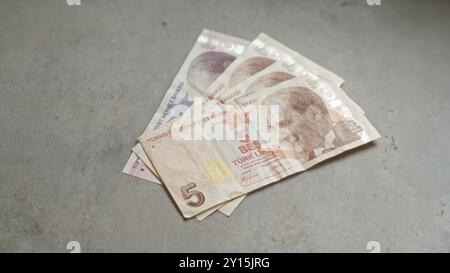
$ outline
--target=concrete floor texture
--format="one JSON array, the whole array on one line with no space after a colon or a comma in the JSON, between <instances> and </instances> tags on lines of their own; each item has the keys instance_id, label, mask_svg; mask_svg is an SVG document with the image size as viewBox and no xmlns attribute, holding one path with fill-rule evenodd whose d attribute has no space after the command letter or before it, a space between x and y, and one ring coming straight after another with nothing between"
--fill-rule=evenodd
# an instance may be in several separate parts
<instances>
[{"instance_id":1,"label":"concrete floor texture","mask_svg":"<svg viewBox=\"0 0 450 273\"><path fill-rule=\"evenodd\" d=\"M81 5L68 5L65 0L32 1L20 0L1 0L0 9L0 252L68 252L66 246L69 241L79 241L82 252L282 252L365 252L369 241L379 242L382 252L450 252L450 157L448 139L450 134L450 1L422 1L382 0L380 6L370 6L363 0L271 1L267 0L237 1L200 0L192 1L144 1L81 0ZM216 213L202 222L183 219L165 191L159 186L121 173L131 148L157 108L167 88L203 27L251 40L261 32L265 32L346 79L344 89L365 111L370 120L384 137L371 144L248 196L231 217Z\"/></svg>"}]
</instances>

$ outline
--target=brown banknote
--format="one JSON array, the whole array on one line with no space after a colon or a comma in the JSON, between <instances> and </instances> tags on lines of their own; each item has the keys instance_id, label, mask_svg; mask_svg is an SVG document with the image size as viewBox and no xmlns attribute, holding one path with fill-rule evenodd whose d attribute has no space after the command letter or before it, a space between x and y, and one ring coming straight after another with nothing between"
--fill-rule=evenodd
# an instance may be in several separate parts
<instances>
[{"instance_id":1,"label":"brown banknote","mask_svg":"<svg viewBox=\"0 0 450 273\"><path fill-rule=\"evenodd\" d=\"M316 77L320 77L336 86L340 86L343 82L342 78L323 68L264 34L260 35L254 42L252 46L244 51L245 41L220 33L204 30L176 77L154 117L147 127L146 131L156 128L179 117L188 106L193 97L211 94L213 88L221 84L222 80L229 79L229 86L238 87L242 85L247 85L247 89L237 88L249 92L253 92L264 87L268 87L275 84L281 80L289 79L293 74L310 73ZM130 174L159 183L158 176L151 173L155 173L141 145L139 144L132 148L133 153L123 171ZM280 72L256 78L254 77L269 67L278 60L284 65L284 70L291 70L291 74ZM230 215L239 204L243 197L217 207L226 215ZM184 92L184 96L178 95L183 98L179 104L174 103L178 94ZM215 92L223 103L223 98L228 95ZM234 61L230 62L232 58L228 55L241 55ZM225 54L219 54L219 50L224 50ZM229 91L222 87L222 91Z\"/></svg>"}]
</instances>

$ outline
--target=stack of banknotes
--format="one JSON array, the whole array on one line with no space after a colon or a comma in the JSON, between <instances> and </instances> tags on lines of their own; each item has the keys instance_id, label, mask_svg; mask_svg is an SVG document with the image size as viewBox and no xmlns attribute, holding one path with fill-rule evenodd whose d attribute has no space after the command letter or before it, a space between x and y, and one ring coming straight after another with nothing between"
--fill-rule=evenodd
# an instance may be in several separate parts
<instances>
[{"instance_id":1,"label":"stack of banknotes","mask_svg":"<svg viewBox=\"0 0 450 273\"><path fill-rule=\"evenodd\" d=\"M366 117L364 112L342 89L343 79L267 35L262 33L251 42L224 34L205 29L201 33L167 91L158 109L133 148L132 153L122 172L161 185L171 196L184 218L195 218L202 220L217 210L229 217L248 194L260 188L279 181L286 177L303 172L318 163L379 138L379 134Z\"/></svg>"}]
</instances>

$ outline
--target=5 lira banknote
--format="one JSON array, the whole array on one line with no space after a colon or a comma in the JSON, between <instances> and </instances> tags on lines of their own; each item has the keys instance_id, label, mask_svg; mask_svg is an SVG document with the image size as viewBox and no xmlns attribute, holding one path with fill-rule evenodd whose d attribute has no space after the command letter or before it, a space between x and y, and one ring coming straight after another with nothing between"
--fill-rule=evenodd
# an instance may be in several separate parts
<instances>
[{"instance_id":1,"label":"5 lira banknote","mask_svg":"<svg viewBox=\"0 0 450 273\"><path fill-rule=\"evenodd\" d=\"M158 109L134 147L123 172L162 185L167 189L184 217L202 220L218 209L229 217L248 193L289 176L303 171L324 160L377 139L379 134L366 118L363 111L342 89L343 79L265 34L261 34L251 42L206 29L201 33L164 97ZM180 139L176 134L186 134L186 128L201 130L206 124L210 128L223 128L224 124L231 125L226 119L231 104L237 112L245 113L249 107L269 105L277 107L276 125L267 115L259 119L277 128L277 141L268 143L264 139L250 138L245 132L241 136L227 139ZM245 123L247 130L253 125ZM202 98L200 105L195 99Z\"/></svg>"}]
</instances>

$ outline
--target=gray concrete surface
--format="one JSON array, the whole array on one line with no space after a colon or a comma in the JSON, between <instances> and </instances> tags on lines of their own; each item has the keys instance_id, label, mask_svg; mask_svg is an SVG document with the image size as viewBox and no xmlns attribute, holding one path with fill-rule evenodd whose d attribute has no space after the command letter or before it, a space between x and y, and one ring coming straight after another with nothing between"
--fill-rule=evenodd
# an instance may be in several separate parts
<instances>
[{"instance_id":1,"label":"gray concrete surface","mask_svg":"<svg viewBox=\"0 0 450 273\"><path fill-rule=\"evenodd\" d=\"M450 1L420 1L382 0L382 7L368 6L364 0L258 1L143 1L81 0L81 6L68 6L65 0L38 1L20 0L1 0L0 8L0 251L66 252L67 241L80 241L82 252L131 251L167 252L192 251L307 252L342 251L367 252L366 245L369 241L379 241L382 252L417 251L450 252L450 159L448 139L450 135ZM160 187L120 173L132 145L155 111L168 85L203 27L250 39L264 31L345 78L345 88L353 99L358 102L384 137L371 145L249 196L230 218L217 213L203 222L184 221L164 191Z\"/></svg>"}]
</instances>

